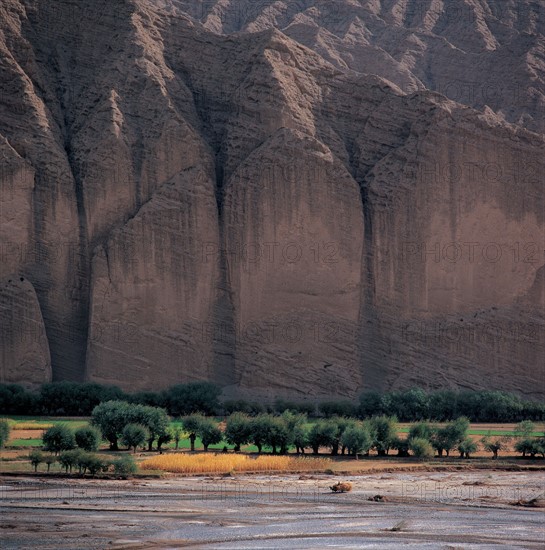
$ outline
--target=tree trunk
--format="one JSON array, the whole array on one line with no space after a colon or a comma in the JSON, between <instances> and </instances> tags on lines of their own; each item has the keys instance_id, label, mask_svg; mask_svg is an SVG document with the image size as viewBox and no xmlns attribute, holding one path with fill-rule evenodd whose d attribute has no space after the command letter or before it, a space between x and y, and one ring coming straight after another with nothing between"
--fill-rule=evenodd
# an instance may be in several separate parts
<instances>
[{"instance_id":1,"label":"tree trunk","mask_svg":"<svg viewBox=\"0 0 545 550\"><path fill-rule=\"evenodd\" d=\"M236 452L240 452L240 448L241 448L240 444L236 444L234 448L235 453Z\"/></svg>"},{"instance_id":2,"label":"tree trunk","mask_svg":"<svg viewBox=\"0 0 545 550\"><path fill-rule=\"evenodd\" d=\"M204 444L203 442L203 447L205 452L208 452L208 444Z\"/></svg>"},{"instance_id":3,"label":"tree trunk","mask_svg":"<svg viewBox=\"0 0 545 550\"><path fill-rule=\"evenodd\" d=\"M258 453L261 454L262 450L262 445L260 444L256 444L256 445L258 449Z\"/></svg>"},{"instance_id":4,"label":"tree trunk","mask_svg":"<svg viewBox=\"0 0 545 550\"><path fill-rule=\"evenodd\" d=\"M148 452L151 452L152 450L153 441L155 440L151 439L149 440L148 441Z\"/></svg>"},{"instance_id":5,"label":"tree trunk","mask_svg":"<svg viewBox=\"0 0 545 550\"><path fill-rule=\"evenodd\" d=\"M195 442L196 436L195 434L191 434L189 435L190 443L190 449L191 451L195 451Z\"/></svg>"},{"instance_id":6,"label":"tree trunk","mask_svg":"<svg viewBox=\"0 0 545 550\"><path fill-rule=\"evenodd\" d=\"M272 454L275 455L277 454L277 450L276 445L272 445Z\"/></svg>"},{"instance_id":7,"label":"tree trunk","mask_svg":"<svg viewBox=\"0 0 545 550\"><path fill-rule=\"evenodd\" d=\"M319 453L319 446L314 446L312 447L313 451L313 454L318 455Z\"/></svg>"}]
</instances>

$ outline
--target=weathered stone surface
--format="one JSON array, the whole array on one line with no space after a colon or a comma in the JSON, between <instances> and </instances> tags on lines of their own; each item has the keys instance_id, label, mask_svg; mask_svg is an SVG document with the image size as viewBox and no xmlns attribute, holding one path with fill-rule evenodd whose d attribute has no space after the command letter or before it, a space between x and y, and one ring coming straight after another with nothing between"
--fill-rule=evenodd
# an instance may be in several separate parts
<instances>
[{"instance_id":1,"label":"weathered stone surface","mask_svg":"<svg viewBox=\"0 0 545 550\"><path fill-rule=\"evenodd\" d=\"M43 320L35 290L30 282L23 277L14 275L0 282L0 383L23 383L27 386L34 386L51 380L51 363L48 343Z\"/></svg>"},{"instance_id":2,"label":"weathered stone surface","mask_svg":"<svg viewBox=\"0 0 545 550\"><path fill-rule=\"evenodd\" d=\"M356 343L362 263L363 218L358 185L345 168L323 144L297 131L282 129L249 156L232 177L226 188L224 233L235 318L239 338L236 347L236 371L241 387L265 394L268 388L276 386L291 393L333 395L338 391L345 395L352 395L361 382Z\"/></svg>"},{"instance_id":3,"label":"weathered stone surface","mask_svg":"<svg viewBox=\"0 0 545 550\"><path fill-rule=\"evenodd\" d=\"M290 2L130 0L91 3L8 0L0 6L0 196L1 278L20 273L37 292L27 306L9 308L9 323L2 326L4 372L14 372L27 352L34 358L33 376L22 369L20 381L36 382L49 376L46 347L17 348L11 339L14 327L29 320L46 331L54 379L98 380L133 389L152 389L203 378L222 384L227 395L310 397L354 396L362 388L386 389L413 385L507 389L538 397L545 395L545 271L544 136L544 125L544 12L533 2L425 2L389 1ZM473 84L475 96L450 99L428 89L447 93L445 78L457 85ZM2 303L20 303L11 290ZM515 100L507 93L515 85L521 87ZM455 8L468 9L465 23ZM482 99L483 90L502 92Z\"/></svg>"}]
</instances>

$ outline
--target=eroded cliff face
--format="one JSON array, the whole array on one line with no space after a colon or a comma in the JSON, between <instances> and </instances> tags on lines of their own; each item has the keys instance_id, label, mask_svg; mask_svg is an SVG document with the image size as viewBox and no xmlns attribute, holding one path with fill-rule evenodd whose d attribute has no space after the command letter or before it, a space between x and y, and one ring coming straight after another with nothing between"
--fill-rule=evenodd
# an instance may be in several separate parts
<instances>
[{"instance_id":1,"label":"eroded cliff face","mask_svg":"<svg viewBox=\"0 0 545 550\"><path fill-rule=\"evenodd\" d=\"M542 397L545 392L544 137L525 128L541 130L543 81L538 57L543 45L542 13L530 2L500 25L496 2L458 4L473 9L477 26L456 24L447 3L431 3L420 19L411 19L409 2L338 2L335 25L324 3L264 2L252 18L233 17L234 2L198 3L125 1L84 6L64 0L54 3L12 0L1 6L1 84L0 113L2 280L13 280L1 291L1 380L37 383L50 379L85 379L120 385L127 390L156 389L182 382L207 379L222 385L227 396L351 397L364 388L387 389L406 386L496 388ZM443 63L451 63L454 78L508 71L515 83L533 83L517 103L465 101L480 113L433 92ZM29 346L13 335L32 331L39 335ZM256 32L222 36L241 29Z\"/></svg>"}]
</instances>

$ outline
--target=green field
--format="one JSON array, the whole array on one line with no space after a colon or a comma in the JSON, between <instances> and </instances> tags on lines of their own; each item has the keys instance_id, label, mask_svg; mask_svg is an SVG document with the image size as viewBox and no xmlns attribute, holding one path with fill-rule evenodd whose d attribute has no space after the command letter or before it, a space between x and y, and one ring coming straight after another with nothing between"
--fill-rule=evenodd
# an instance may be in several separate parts
<instances>
[{"instance_id":1,"label":"green field","mask_svg":"<svg viewBox=\"0 0 545 550\"><path fill-rule=\"evenodd\" d=\"M47 425L56 424L65 424L69 426L74 430L88 424L90 419L87 417L70 418L29 416L14 416L11 415L3 417L8 419L13 429L17 429L17 424L23 424L27 427L23 430L18 430L17 438L9 440L6 445L6 449L20 449L41 447L42 440L35 437L24 438L20 436L26 431L32 429L45 429ZM492 429L479 427L478 425L474 425L468 430L469 435L480 436L500 436L515 437L515 432L511 429ZM234 448L224 443L209 446L210 451L221 451L225 446L229 449ZM179 441L178 449L190 449L190 443L188 438L184 438ZM257 452L257 448L253 445L242 446L242 452ZM398 428L399 434L407 434L410 430L406 424ZM171 426L181 428L182 426L180 420L175 420L171 422ZM162 446L165 449L175 449L175 443L171 442ZM543 435L543 430L532 432L532 436L539 437ZM196 444L196 449L202 448L202 443L197 437ZM108 445L105 440L100 449L107 449ZM313 422L311 420L307 425L308 427L312 426ZM264 447L265 452L270 451L268 447ZM28 426L35 423L35 425Z\"/></svg>"}]
</instances>

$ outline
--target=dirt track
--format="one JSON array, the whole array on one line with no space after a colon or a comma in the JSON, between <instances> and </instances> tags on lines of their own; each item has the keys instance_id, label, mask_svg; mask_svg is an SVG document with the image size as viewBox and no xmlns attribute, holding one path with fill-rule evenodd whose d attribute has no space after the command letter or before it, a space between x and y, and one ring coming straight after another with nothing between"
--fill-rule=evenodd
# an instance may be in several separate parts
<instances>
[{"instance_id":1,"label":"dirt track","mask_svg":"<svg viewBox=\"0 0 545 550\"><path fill-rule=\"evenodd\" d=\"M512 472L485 471L433 473L416 472L367 475L344 478L354 484L353 492L333 495L328 488L338 476L322 476L301 480L296 476L242 476L235 478L174 478L159 480L119 481L8 479L0 480L1 539L3 548L79 549L90 548L172 548L189 546L207 548L321 548L331 546L347 548L398 548L402 544L417 548L541 548L545 537L543 509L512 506L517 499L525 501L542 496L545 490L544 472ZM367 500L378 493L384 497L382 503Z\"/></svg>"}]
</instances>

